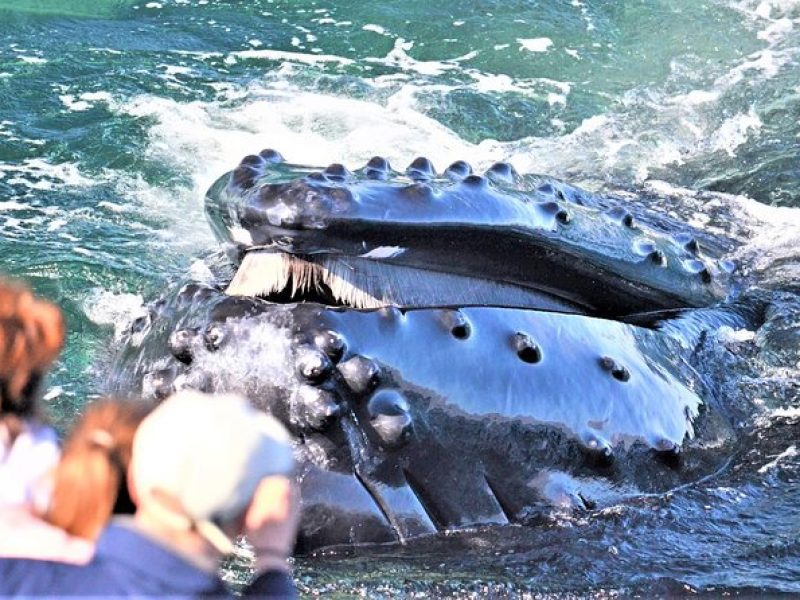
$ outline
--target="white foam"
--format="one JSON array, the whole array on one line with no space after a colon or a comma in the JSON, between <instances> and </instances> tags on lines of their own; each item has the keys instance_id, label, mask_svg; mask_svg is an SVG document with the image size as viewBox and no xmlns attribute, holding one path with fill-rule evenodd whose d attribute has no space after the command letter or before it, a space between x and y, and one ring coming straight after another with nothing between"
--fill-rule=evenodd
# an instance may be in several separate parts
<instances>
[{"instance_id":1,"label":"white foam","mask_svg":"<svg viewBox=\"0 0 800 600\"><path fill-rule=\"evenodd\" d=\"M114 327L115 339L119 340L132 321L139 317L146 315L143 298L139 294L123 293L116 293L100 288L94 288L83 302L83 311L91 321L99 325L110 325Z\"/></svg>"},{"instance_id":2,"label":"white foam","mask_svg":"<svg viewBox=\"0 0 800 600\"><path fill-rule=\"evenodd\" d=\"M88 102L76 100L74 96L68 94L59 96L59 98L68 110L75 112L79 112L87 110L92 107Z\"/></svg>"},{"instance_id":3,"label":"white foam","mask_svg":"<svg viewBox=\"0 0 800 600\"><path fill-rule=\"evenodd\" d=\"M769 48L750 55L747 60L731 69L729 72L722 76L715 82L715 86L720 88L727 89L743 81L746 77L768 79L774 78L780 72L781 68L791 61L791 54L786 52L776 51Z\"/></svg>"},{"instance_id":4,"label":"white foam","mask_svg":"<svg viewBox=\"0 0 800 600\"><path fill-rule=\"evenodd\" d=\"M381 106L372 102L314 93L295 88L279 80L271 89L259 85L243 90L233 90L229 96L237 101L179 103L169 99L141 95L119 108L132 116L153 118L156 122L151 128L148 153L195 179L198 198L215 178L233 167L244 154L256 152L265 147L277 148L290 162L314 165L342 162L353 167L362 164L378 153L401 165L419 154L424 154L441 164L461 158L471 159L477 155L476 148L436 121L417 110L413 86L403 86ZM480 159L488 163L491 156Z\"/></svg>"},{"instance_id":5,"label":"white foam","mask_svg":"<svg viewBox=\"0 0 800 600\"><path fill-rule=\"evenodd\" d=\"M668 99L668 103L680 106L697 106L714 102L718 100L720 96L719 92L711 90L693 90L684 94L679 94Z\"/></svg>"},{"instance_id":6,"label":"white foam","mask_svg":"<svg viewBox=\"0 0 800 600\"><path fill-rule=\"evenodd\" d=\"M105 102L109 104L113 102L113 97L109 92L101 91L95 92L87 92L80 94L79 98L85 101L96 102Z\"/></svg>"},{"instance_id":7,"label":"white foam","mask_svg":"<svg viewBox=\"0 0 800 600\"><path fill-rule=\"evenodd\" d=\"M796 457L799 454L795 445L790 445L789 447L778 455L771 461L767 463L758 469L758 473L763 474L777 467L780 462L788 458Z\"/></svg>"},{"instance_id":8,"label":"white foam","mask_svg":"<svg viewBox=\"0 0 800 600\"><path fill-rule=\"evenodd\" d=\"M750 342L754 340L756 335L755 331L744 329L734 329L728 326L722 326L717 332L717 337L720 341L730 343Z\"/></svg>"},{"instance_id":9,"label":"white foam","mask_svg":"<svg viewBox=\"0 0 800 600\"><path fill-rule=\"evenodd\" d=\"M229 229L229 233L233 241L237 243L242 245L249 246L253 244L253 240L252 236L248 230L244 228L237 226L231 226Z\"/></svg>"},{"instance_id":10,"label":"white foam","mask_svg":"<svg viewBox=\"0 0 800 600\"><path fill-rule=\"evenodd\" d=\"M101 201L97 203L97 208L103 208L116 213L121 213L132 210L130 206L111 202L107 201Z\"/></svg>"},{"instance_id":11,"label":"white foam","mask_svg":"<svg viewBox=\"0 0 800 600\"><path fill-rule=\"evenodd\" d=\"M477 91L484 93L493 92L516 92L521 91L515 80L505 74L488 74L473 70L470 74L475 81L473 88Z\"/></svg>"},{"instance_id":12,"label":"white foam","mask_svg":"<svg viewBox=\"0 0 800 600\"><path fill-rule=\"evenodd\" d=\"M536 53L546 52L553 44L553 42L550 38L542 37L540 38L533 38L527 39L521 38L517 38L517 41L520 45L520 50L525 50Z\"/></svg>"},{"instance_id":13,"label":"white foam","mask_svg":"<svg viewBox=\"0 0 800 600\"><path fill-rule=\"evenodd\" d=\"M13 173L13 177L7 180L9 184L18 185L35 190L43 190L52 189L55 184L76 187L85 187L93 184L94 180L84 177L76 163L67 163L53 164L41 159L25 159L21 164L3 164L3 170L0 174L0 179Z\"/></svg>"},{"instance_id":14,"label":"white foam","mask_svg":"<svg viewBox=\"0 0 800 600\"><path fill-rule=\"evenodd\" d=\"M93 52L110 54L113 55L121 55L124 53L121 51L116 49L101 47L90 47L89 50Z\"/></svg>"},{"instance_id":15,"label":"white foam","mask_svg":"<svg viewBox=\"0 0 800 600\"><path fill-rule=\"evenodd\" d=\"M475 69L465 69L465 73L469 75L475 82L470 88L483 93L516 93L527 96L537 98L544 96L547 101L552 104L566 104L568 95L571 90L571 85L567 82L558 81L546 78L520 79L514 79L505 74L495 74L482 72Z\"/></svg>"},{"instance_id":16,"label":"white foam","mask_svg":"<svg viewBox=\"0 0 800 600\"><path fill-rule=\"evenodd\" d=\"M154 117L157 122L150 131L152 142L149 151L196 179L198 196L215 177L234 166L242 155L266 147L276 147L289 161L315 165L343 162L357 166L378 153L402 165L421 153L442 165L462 158L478 166L503 159L511 161L520 172L542 172L568 178L573 172L596 173L625 169L644 182L654 166L677 164L696 153L712 150L734 152L759 125L755 116L746 113L714 126L700 121L684 123L685 108L674 105L676 127L672 127L670 113L661 108L662 121L652 133L626 116L612 113L590 117L568 135L550 138L527 138L509 143L485 140L476 146L465 141L439 122L424 115L416 100L420 90L435 91L437 86L424 86L401 73L375 78L374 85L396 91L387 97L383 104L316 93L296 88L287 81L294 73L286 64L272 80L245 88L219 86L220 102L182 102L141 95L119 109L135 116ZM565 105L571 84L543 79L519 82L501 74L493 75L467 69L478 91L515 92L540 97L556 105ZM398 39L393 57L400 69L436 73L460 67L456 62L416 64L405 52L412 46ZM712 102L700 92L691 97ZM454 87L438 86L445 93Z\"/></svg>"},{"instance_id":17,"label":"white foam","mask_svg":"<svg viewBox=\"0 0 800 600\"><path fill-rule=\"evenodd\" d=\"M782 408L774 409L768 416L773 419L778 418L788 419L789 420L800 419L800 407L793 407L787 408L786 407Z\"/></svg>"},{"instance_id":18,"label":"white foam","mask_svg":"<svg viewBox=\"0 0 800 600\"><path fill-rule=\"evenodd\" d=\"M573 173L598 174L602 173L643 182L650 177L653 169L669 166L674 167L714 152L724 152L732 156L763 126L754 108L726 118L717 107L723 95L744 82L748 85L776 76L789 61L788 53L764 50L750 56L713 82L710 88L693 90L672 95L663 94L657 89L635 90L625 96L618 111L588 117L570 133L556 138L528 138L505 144L494 144L495 148L523 172L541 172L563 177L571 177ZM553 106L565 105L567 101L566 93L551 92L544 98Z\"/></svg>"},{"instance_id":19,"label":"white foam","mask_svg":"<svg viewBox=\"0 0 800 600\"><path fill-rule=\"evenodd\" d=\"M174 50L173 53L182 56L187 56L196 58L200 60L207 60L213 58L218 58L223 56L223 52L217 52L213 51L209 52L196 51L182 50Z\"/></svg>"},{"instance_id":20,"label":"white foam","mask_svg":"<svg viewBox=\"0 0 800 600\"><path fill-rule=\"evenodd\" d=\"M63 218L56 218L48 224L47 229L48 232L52 232L62 228L68 223L67 219Z\"/></svg>"},{"instance_id":21,"label":"white foam","mask_svg":"<svg viewBox=\"0 0 800 600\"><path fill-rule=\"evenodd\" d=\"M732 258L748 266L748 268L762 273L771 280L784 283L796 280L800 275L800 258L798 258L798 240L800 240L800 211L796 208L767 206L750 199L739 198L740 202L735 207L741 219L751 221L754 232L746 243L736 250Z\"/></svg>"},{"instance_id":22,"label":"white foam","mask_svg":"<svg viewBox=\"0 0 800 600\"><path fill-rule=\"evenodd\" d=\"M0 211L9 211L29 209L29 205L19 203L19 202L12 200L6 201L0 201Z\"/></svg>"},{"instance_id":23,"label":"white foam","mask_svg":"<svg viewBox=\"0 0 800 600\"><path fill-rule=\"evenodd\" d=\"M786 36L794 30L794 22L788 18L781 18L768 25L764 30L760 31L757 35L758 38L766 41L772 44L776 44L786 37Z\"/></svg>"},{"instance_id":24,"label":"white foam","mask_svg":"<svg viewBox=\"0 0 800 600\"><path fill-rule=\"evenodd\" d=\"M246 50L231 53L229 56L239 59L258 59L301 63L311 65L334 62L343 65L348 65L353 64L354 60L347 58L334 55L314 54L309 54L265 49L261 50Z\"/></svg>"},{"instance_id":25,"label":"white foam","mask_svg":"<svg viewBox=\"0 0 800 600\"><path fill-rule=\"evenodd\" d=\"M724 151L731 156L735 156L735 149L746 142L751 131L758 131L762 125L762 121L755 112L755 110L751 108L747 114L739 114L725 120L711 136L709 143L712 149L717 150Z\"/></svg>"},{"instance_id":26,"label":"white foam","mask_svg":"<svg viewBox=\"0 0 800 600\"><path fill-rule=\"evenodd\" d=\"M115 212L127 212L167 222L150 232L146 243L159 252L174 252L184 256L190 256L213 246L213 236L206 222L203 212L203 197L206 187L198 187L192 184L168 187L163 185L153 186L138 176L118 175L114 180L116 192L124 201L120 203L104 203L103 208ZM147 153L153 158L162 159L162 153L167 149L157 146L151 146ZM184 170L190 177L202 169L203 164L195 164L192 168ZM150 226L142 225L137 219L130 219L129 228L139 227L150 230ZM172 167L181 168L181 163L168 162Z\"/></svg>"},{"instance_id":27,"label":"white foam","mask_svg":"<svg viewBox=\"0 0 800 600\"><path fill-rule=\"evenodd\" d=\"M572 0L571 5L579 9L584 20L586 24L586 31L592 31L596 28L590 16L588 9L584 3L579 0Z\"/></svg>"},{"instance_id":28,"label":"white foam","mask_svg":"<svg viewBox=\"0 0 800 600\"><path fill-rule=\"evenodd\" d=\"M740 11L752 20L755 26L760 28L757 34L757 38L768 41L772 45L776 45L790 34L794 29L794 25L800 23L798 12L800 8L800 1L796 0L741 0L732 4L733 8Z\"/></svg>"},{"instance_id":29,"label":"white foam","mask_svg":"<svg viewBox=\"0 0 800 600\"><path fill-rule=\"evenodd\" d=\"M61 396L65 389L61 386L51 386L49 389L41 398L45 401L49 401Z\"/></svg>"},{"instance_id":30,"label":"white foam","mask_svg":"<svg viewBox=\"0 0 800 600\"><path fill-rule=\"evenodd\" d=\"M470 52L465 55L442 61L421 61L413 58L408 53L414 46L414 41L407 41L403 38L397 38L391 51L383 58L370 57L363 59L367 62L375 63L397 68L406 71L428 76L437 76L452 70L459 69L461 63L477 56L477 51Z\"/></svg>"},{"instance_id":31,"label":"white foam","mask_svg":"<svg viewBox=\"0 0 800 600\"><path fill-rule=\"evenodd\" d=\"M386 30L382 26L375 24L367 24L362 27L362 30L377 33L383 35L387 35Z\"/></svg>"},{"instance_id":32,"label":"white foam","mask_svg":"<svg viewBox=\"0 0 800 600\"><path fill-rule=\"evenodd\" d=\"M193 281L210 284L214 282L216 278L206 262L201 259L196 259L190 266L189 271Z\"/></svg>"},{"instance_id":33,"label":"white foam","mask_svg":"<svg viewBox=\"0 0 800 600\"><path fill-rule=\"evenodd\" d=\"M189 67L176 65L163 65L165 70L165 74L169 76L182 75L195 75L195 70ZM80 97L84 98L85 94Z\"/></svg>"}]
</instances>

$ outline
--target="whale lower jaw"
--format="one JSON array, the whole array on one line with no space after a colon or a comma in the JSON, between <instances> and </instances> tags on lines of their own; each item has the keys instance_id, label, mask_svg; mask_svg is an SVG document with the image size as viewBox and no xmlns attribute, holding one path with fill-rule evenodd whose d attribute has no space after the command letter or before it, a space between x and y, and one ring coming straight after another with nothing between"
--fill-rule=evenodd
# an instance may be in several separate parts
<instances>
[{"instance_id":1,"label":"whale lower jaw","mask_svg":"<svg viewBox=\"0 0 800 600\"><path fill-rule=\"evenodd\" d=\"M698 386L675 360L681 345L660 332L593 317L535 310L486 307L358 310L315 303L275 303L251 297L231 296L205 285L191 284L153 308L152 316L139 334L149 342L129 347L128 364L145 397L163 398L184 387L242 393L286 424L296 440L305 516L298 541L303 552L333 545L401 541L433 532L481 524L527 523L552 506L583 510L616 502L626 495L667 490L717 469L726 444L715 450L704 446L710 437L726 440L730 432L721 413L704 410ZM702 437L696 445L692 437L700 430ZM681 469L673 465L683 456Z\"/></svg>"}]
</instances>

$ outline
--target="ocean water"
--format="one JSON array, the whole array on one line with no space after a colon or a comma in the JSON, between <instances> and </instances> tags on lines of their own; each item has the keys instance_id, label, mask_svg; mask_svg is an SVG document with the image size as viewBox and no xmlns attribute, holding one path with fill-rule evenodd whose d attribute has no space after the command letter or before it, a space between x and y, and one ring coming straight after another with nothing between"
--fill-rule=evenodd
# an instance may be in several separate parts
<instances>
[{"instance_id":1,"label":"ocean water","mask_svg":"<svg viewBox=\"0 0 800 600\"><path fill-rule=\"evenodd\" d=\"M718 229L737 239L754 270L780 287L797 287L800 238L800 2L795 0L512 1L368 2L309 0L173 0L147 1L0 0L0 268L65 307L70 331L66 352L52 375L47 407L58 425L67 425L86 400L98 396L124 329L163 288L189 271L201 278L207 267L201 258L217 247L201 210L205 188L246 154L273 146L292 162L321 165L337 161L356 168L378 153L399 167L424 154L440 167L462 158L481 168L505 159L523 173L546 173L592 190L637 193L695 225ZM790 301L772 329L760 333L736 382L747 436L730 468L690 488L590 515L557 515L540 527L475 530L397 547L340 552L297 561L297 576L303 592L390 597L430 593L460 596L543 594L598 595L768 590L800 593L800 350L800 311ZM729 349L748 344L733 336Z\"/></svg>"}]
</instances>

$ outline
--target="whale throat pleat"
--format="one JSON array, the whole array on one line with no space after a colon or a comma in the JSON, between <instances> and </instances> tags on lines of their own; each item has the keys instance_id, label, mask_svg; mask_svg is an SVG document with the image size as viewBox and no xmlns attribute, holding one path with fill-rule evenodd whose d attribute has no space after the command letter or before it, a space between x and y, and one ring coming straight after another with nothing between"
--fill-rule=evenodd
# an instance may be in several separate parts
<instances>
[{"instance_id":1,"label":"whale throat pleat","mask_svg":"<svg viewBox=\"0 0 800 600\"><path fill-rule=\"evenodd\" d=\"M324 300L328 304L361 309L372 309L390 306L409 308L444 306L497 306L527 308L574 313L582 312L578 307L549 293L520 287L507 283L423 269L357 257L341 257L321 254L300 256L265 250L253 250L246 254L226 291L227 295L264 297L274 301Z\"/></svg>"}]
</instances>

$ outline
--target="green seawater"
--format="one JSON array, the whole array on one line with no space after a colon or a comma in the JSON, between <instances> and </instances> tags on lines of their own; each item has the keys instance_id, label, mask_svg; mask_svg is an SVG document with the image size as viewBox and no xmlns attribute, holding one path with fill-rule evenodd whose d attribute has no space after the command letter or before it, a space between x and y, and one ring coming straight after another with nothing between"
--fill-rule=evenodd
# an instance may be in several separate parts
<instances>
[{"instance_id":1,"label":"green seawater","mask_svg":"<svg viewBox=\"0 0 800 600\"><path fill-rule=\"evenodd\" d=\"M99 0L89 3L81 1L59 0L1 0L0 5L0 10L18 13L31 13L54 16L95 18L102 17L113 18L127 3L121 0Z\"/></svg>"},{"instance_id":2,"label":"green seawater","mask_svg":"<svg viewBox=\"0 0 800 600\"><path fill-rule=\"evenodd\" d=\"M0 0L0 270L24 280L65 309L70 331L65 353L51 375L48 410L59 427L66 427L87 400L102 394L106 372L125 328L159 292L189 271L201 278L207 269L201 258L217 248L201 209L204 189L245 155L272 146L293 162L320 165L341 161L354 169L378 153L400 168L423 154L441 168L461 157L480 167L508 159L520 172L546 173L592 189L643 189L655 182L672 190L706 190L742 196L747 206L780 206L786 227L800 222L800 3L749 0L555 1L490 0L375 2L304 0L176 0L142 1ZM490 558L455 566L437 557L399 555L300 563L305 590L391 596L426 592L480 596L494 592L509 595L536 590L540 576L550 590L603 595L610 581L567 560L561 579L543 567L552 557L536 554L529 563ZM800 591L797 545L775 550L790 575L786 589ZM608 571L620 567L619 588L641 581L640 562L626 570L600 554L596 563ZM749 573L754 581L776 582L758 561ZM704 222L704 208L692 205L699 223ZM468 583L472 574L489 587ZM601 540L603 528L586 533Z\"/></svg>"}]
</instances>

